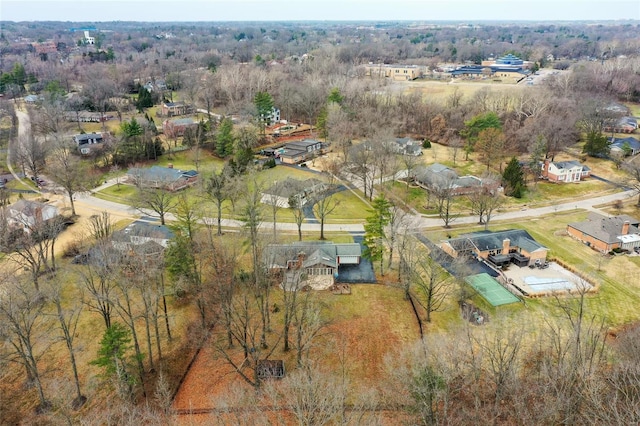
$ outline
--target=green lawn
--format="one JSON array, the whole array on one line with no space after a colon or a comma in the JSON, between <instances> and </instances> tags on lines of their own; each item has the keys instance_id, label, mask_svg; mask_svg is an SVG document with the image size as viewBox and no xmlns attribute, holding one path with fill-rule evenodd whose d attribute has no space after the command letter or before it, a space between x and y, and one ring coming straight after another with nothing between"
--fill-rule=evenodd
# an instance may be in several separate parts
<instances>
[{"instance_id":1,"label":"green lawn","mask_svg":"<svg viewBox=\"0 0 640 426\"><path fill-rule=\"evenodd\" d=\"M525 229L540 243L549 248L549 257L560 259L600 283L599 293L588 296L587 303L590 313L594 313L604 318L610 326L619 326L640 320L640 313L637 308L640 304L640 257L618 256L607 258L565 234L566 225L571 222L583 221L586 217L587 211L557 213L551 216L537 218L516 223L503 223L491 225L490 230ZM555 304L554 298L544 298L540 299L526 299L527 310L546 312ZM478 227L449 230L448 233L454 236L483 229ZM442 231L429 232L429 237L436 241L446 238L447 232ZM513 307L512 310L517 311L525 308Z\"/></svg>"}]
</instances>

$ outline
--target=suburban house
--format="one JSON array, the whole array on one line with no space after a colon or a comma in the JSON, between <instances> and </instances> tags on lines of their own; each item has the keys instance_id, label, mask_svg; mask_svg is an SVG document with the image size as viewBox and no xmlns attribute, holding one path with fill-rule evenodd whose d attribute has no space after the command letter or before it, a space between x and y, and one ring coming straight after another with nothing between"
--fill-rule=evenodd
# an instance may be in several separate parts
<instances>
[{"instance_id":1,"label":"suburban house","mask_svg":"<svg viewBox=\"0 0 640 426\"><path fill-rule=\"evenodd\" d=\"M305 205L316 194L327 188L327 184L317 179L313 178L305 180L299 180L288 177L284 180L279 182L275 182L271 187L262 192L261 202L265 204L276 205L282 208L290 208L289 201L292 197L297 199L300 206Z\"/></svg>"},{"instance_id":2,"label":"suburban house","mask_svg":"<svg viewBox=\"0 0 640 426\"><path fill-rule=\"evenodd\" d=\"M172 165L168 167L154 166L147 168L131 168L127 173L127 182L134 185L144 188L153 188L166 189L172 191L183 189L194 184L198 181L198 172L194 170L183 171L178 169L174 169Z\"/></svg>"},{"instance_id":3,"label":"suburban house","mask_svg":"<svg viewBox=\"0 0 640 426\"><path fill-rule=\"evenodd\" d=\"M395 144L394 148L398 154L413 156L418 156L423 154L422 149L422 143L407 137L403 138L397 138L394 140Z\"/></svg>"},{"instance_id":4,"label":"suburban house","mask_svg":"<svg viewBox=\"0 0 640 426\"><path fill-rule=\"evenodd\" d=\"M91 149L90 145L100 144L104 142L103 134L99 133L87 133L83 134L78 134L73 136L73 140L76 144L81 154L85 155L90 153Z\"/></svg>"},{"instance_id":5,"label":"suburban house","mask_svg":"<svg viewBox=\"0 0 640 426\"><path fill-rule=\"evenodd\" d=\"M591 212L586 221L567 224L567 231L570 236L603 253L606 253L617 248L631 250L640 247L640 220L634 218L627 215L621 215L612 217L608 217Z\"/></svg>"},{"instance_id":6,"label":"suburban house","mask_svg":"<svg viewBox=\"0 0 640 426\"><path fill-rule=\"evenodd\" d=\"M439 163L435 163L428 166L422 166L417 168L414 172L413 178L416 184L424 189L431 190L441 189L447 187L451 189L453 195L463 195L475 193L485 190L492 192L499 190L499 181L491 179L483 179L470 175L459 177L456 172L452 169Z\"/></svg>"},{"instance_id":7,"label":"suburban house","mask_svg":"<svg viewBox=\"0 0 640 426\"><path fill-rule=\"evenodd\" d=\"M291 270L303 270L308 276L335 276L339 275L341 265L359 265L362 255L360 243L344 243L338 244L330 242L296 242L289 244L271 244L265 247L263 257L268 270L273 273L284 272Z\"/></svg>"},{"instance_id":8,"label":"suburban house","mask_svg":"<svg viewBox=\"0 0 640 426\"><path fill-rule=\"evenodd\" d=\"M195 119L191 118L180 118L182 119L165 120L162 124L163 133L168 137L172 138L184 136L186 129L196 129L199 123Z\"/></svg>"},{"instance_id":9,"label":"suburban house","mask_svg":"<svg viewBox=\"0 0 640 426\"><path fill-rule=\"evenodd\" d=\"M629 155L633 156L640 153L640 141L633 137L620 138L612 137L609 138L610 146L610 154L614 155L623 156Z\"/></svg>"},{"instance_id":10,"label":"suburban house","mask_svg":"<svg viewBox=\"0 0 640 426\"><path fill-rule=\"evenodd\" d=\"M575 160L569 161L555 161L553 162L546 158L542 164L542 177L549 180L551 182L578 182L590 176L591 169Z\"/></svg>"},{"instance_id":11,"label":"suburban house","mask_svg":"<svg viewBox=\"0 0 640 426\"><path fill-rule=\"evenodd\" d=\"M389 78L393 80L400 80L407 81L416 79L423 76L424 71L424 67L416 65L386 64L369 64L364 66L364 70L365 76L376 78Z\"/></svg>"},{"instance_id":12,"label":"suburban house","mask_svg":"<svg viewBox=\"0 0 640 426\"><path fill-rule=\"evenodd\" d=\"M164 102L162 106L161 112L163 116L170 117L180 115L184 115L191 112L193 108L183 102Z\"/></svg>"},{"instance_id":13,"label":"suburban house","mask_svg":"<svg viewBox=\"0 0 640 426\"><path fill-rule=\"evenodd\" d=\"M276 156L279 157L281 162L287 164L296 164L310 159L322 153L323 144L319 141L311 139L305 139L305 140L288 143L276 151Z\"/></svg>"},{"instance_id":14,"label":"suburban house","mask_svg":"<svg viewBox=\"0 0 640 426\"><path fill-rule=\"evenodd\" d=\"M281 120L281 116L280 109L273 106L269 114L265 114L264 118L264 122L269 126L273 126Z\"/></svg>"},{"instance_id":15,"label":"suburban house","mask_svg":"<svg viewBox=\"0 0 640 426\"><path fill-rule=\"evenodd\" d=\"M94 45L95 43L95 38L91 36L88 30L84 30L84 38L83 40L84 44L89 45Z\"/></svg>"},{"instance_id":16,"label":"suburban house","mask_svg":"<svg viewBox=\"0 0 640 426\"><path fill-rule=\"evenodd\" d=\"M627 117L629 116L618 119L614 124L605 124L603 127L603 131L607 132L624 133L634 133L638 129L638 125L637 120L633 117Z\"/></svg>"},{"instance_id":17,"label":"suburban house","mask_svg":"<svg viewBox=\"0 0 640 426\"><path fill-rule=\"evenodd\" d=\"M99 112L81 111L65 111L64 115L66 120L72 122L95 122L97 123L110 120L116 117L112 114L108 113L103 114Z\"/></svg>"},{"instance_id":18,"label":"suburban house","mask_svg":"<svg viewBox=\"0 0 640 426\"><path fill-rule=\"evenodd\" d=\"M548 249L539 243L526 231L517 229L500 231L483 231L462 235L457 238L446 240L441 243L441 248L454 258L463 257L475 257L489 262L497 266L501 266L513 263L519 266L525 266L539 262L546 262Z\"/></svg>"},{"instance_id":19,"label":"suburban house","mask_svg":"<svg viewBox=\"0 0 640 426\"><path fill-rule=\"evenodd\" d=\"M115 248L121 251L129 250L137 246L148 245L146 252L161 251L168 246L170 241L174 238L174 234L168 227L139 220L133 222L121 231L114 232L112 236L112 243Z\"/></svg>"},{"instance_id":20,"label":"suburban house","mask_svg":"<svg viewBox=\"0 0 640 426\"><path fill-rule=\"evenodd\" d=\"M54 206L43 203L21 199L5 208L7 225L10 229L20 229L29 234L35 228L41 224L45 223L59 216L59 210Z\"/></svg>"}]
</instances>

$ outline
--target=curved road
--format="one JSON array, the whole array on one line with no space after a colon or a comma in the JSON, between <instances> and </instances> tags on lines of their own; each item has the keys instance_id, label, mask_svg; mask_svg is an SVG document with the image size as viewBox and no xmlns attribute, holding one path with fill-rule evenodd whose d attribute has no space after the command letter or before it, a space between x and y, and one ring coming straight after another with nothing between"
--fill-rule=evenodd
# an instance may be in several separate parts
<instances>
[{"instance_id":1,"label":"curved road","mask_svg":"<svg viewBox=\"0 0 640 426\"><path fill-rule=\"evenodd\" d=\"M613 194L582 200L567 202L550 206L513 211L496 214L492 217L492 222L503 220L523 219L547 215L559 212L580 209L600 211L593 206L610 203L617 200L625 200L638 194L634 189ZM84 209L97 213L104 211L120 216L132 217L144 215L155 216L151 211L139 212L130 206L115 202L103 200L92 195L92 192L77 194L76 205ZM429 218L414 214L409 215L406 226L411 229L440 228L444 225L440 218ZM340 231L354 233L364 233L364 224L332 223L325 225L325 232L336 232ZM19 135L26 135L30 128L29 116L16 108L16 112L19 122ZM476 216L465 216L457 218L450 223L454 224L476 224L478 219ZM277 223L276 226L278 230L296 232L297 228L296 223ZM239 228L243 227L243 222L231 219L223 219L222 223L223 227ZM303 223L302 228L304 232L320 232L320 225L316 223ZM262 222L261 227L266 230L273 229L273 222ZM95 189L97 190L115 184L115 180ZM168 214L166 218L170 221L175 220L174 215ZM210 218L204 221L213 224L215 220ZM10 163L8 168L13 172Z\"/></svg>"}]
</instances>

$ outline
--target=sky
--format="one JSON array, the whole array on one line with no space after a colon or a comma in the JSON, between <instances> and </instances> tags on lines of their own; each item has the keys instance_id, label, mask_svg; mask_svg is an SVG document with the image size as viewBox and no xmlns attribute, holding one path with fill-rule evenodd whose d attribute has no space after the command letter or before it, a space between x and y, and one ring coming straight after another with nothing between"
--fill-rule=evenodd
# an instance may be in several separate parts
<instances>
[{"instance_id":1,"label":"sky","mask_svg":"<svg viewBox=\"0 0 640 426\"><path fill-rule=\"evenodd\" d=\"M0 0L0 20L11 21L87 21L92 22L111 21L273 21L311 20L332 21L372 20L381 21L405 20L412 21L435 21L442 20L465 21L499 20L504 21L552 21L640 19L640 0L386 0L110 0Z\"/></svg>"}]
</instances>

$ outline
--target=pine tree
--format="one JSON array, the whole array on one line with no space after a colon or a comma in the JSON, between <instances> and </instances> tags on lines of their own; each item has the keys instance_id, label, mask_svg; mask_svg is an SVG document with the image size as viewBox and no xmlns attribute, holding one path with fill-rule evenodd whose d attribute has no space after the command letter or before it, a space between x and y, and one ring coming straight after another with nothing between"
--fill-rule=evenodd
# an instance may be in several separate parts
<instances>
[{"instance_id":1,"label":"pine tree","mask_svg":"<svg viewBox=\"0 0 640 426\"><path fill-rule=\"evenodd\" d=\"M385 237L385 227L389 224L390 218L390 211L392 204L382 195L375 198L372 203L373 209L369 211L371 214L366 220L364 227L365 230L364 241L365 248L363 254L364 257L372 261L380 261L381 274L384 275L383 270L383 260L385 249L383 241Z\"/></svg>"},{"instance_id":2,"label":"pine tree","mask_svg":"<svg viewBox=\"0 0 640 426\"><path fill-rule=\"evenodd\" d=\"M517 158L513 157L508 164L503 173L503 185L505 188L505 194L517 198L522 198L526 188L524 178L524 172Z\"/></svg>"},{"instance_id":3,"label":"pine tree","mask_svg":"<svg viewBox=\"0 0 640 426\"><path fill-rule=\"evenodd\" d=\"M228 155L232 154L233 150L234 139L233 134L233 122L228 118L224 118L220 124L217 134L216 143L216 151L219 157L223 158L228 156Z\"/></svg>"}]
</instances>

